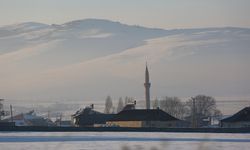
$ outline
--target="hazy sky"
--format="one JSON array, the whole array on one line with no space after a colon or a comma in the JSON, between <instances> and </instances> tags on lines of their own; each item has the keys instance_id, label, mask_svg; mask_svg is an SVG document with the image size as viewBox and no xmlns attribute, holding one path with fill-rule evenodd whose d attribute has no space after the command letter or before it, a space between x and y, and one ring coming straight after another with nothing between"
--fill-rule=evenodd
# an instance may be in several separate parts
<instances>
[{"instance_id":1,"label":"hazy sky","mask_svg":"<svg viewBox=\"0 0 250 150\"><path fill-rule=\"evenodd\" d=\"M55 23L59 24L73 20L89 18L99 18L112 20L130 24L134 24L152 27L171 28L190 28L203 27L226 26L250 27L250 0L0 0L0 26L9 24L32 21L46 23L50 24Z\"/></svg>"},{"instance_id":2,"label":"hazy sky","mask_svg":"<svg viewBox=\"0 0 250 150\"><path fill-rule=\"evenodd\" d=\"M161 30L149 30L132 26L128 27L120 24L110 23L106 21L100 22L95 19L97 26L89 26L87 21L82 21L78 27L78 22L58 27L30 28L35 24L31 23L21 26L13 26L0 29L0 98L4 98L6 102L12 103L33 104L37 102L73 102L78 101L85 105L89 105L95 101L103 102L107 95L111 95L116 101L120 97L130 96L138 100L144 100L144 78L145 60L149 65L151 86L151 98L170 96L177 96L185 99L200 94L209 95L221 100L250 100L250 73L249 66L250 62L250 0L0 0L0 26L25 22L39 22L49 24L60 24L74 20L79 20L89 18L106 19L127 24L169 29L178 28L186 28L187 30L179 30L175 33ZM243 104L238 105L221 103L227 110L239 111ZM231 28L189 30L187 28L222 27L226 26L237 27L245 27L249 29ZM18 27L19 30L12 30Z\"/></svg>"}]
</instances>

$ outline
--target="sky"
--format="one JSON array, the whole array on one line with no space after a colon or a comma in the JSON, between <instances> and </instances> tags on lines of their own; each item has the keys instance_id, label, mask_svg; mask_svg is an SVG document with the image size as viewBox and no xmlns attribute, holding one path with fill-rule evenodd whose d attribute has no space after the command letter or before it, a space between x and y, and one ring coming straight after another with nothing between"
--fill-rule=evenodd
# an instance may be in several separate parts
<instances>
[{"instance_id":1,"label":"sky","mask_svg":"<svg viewBox=\"0 0 250 150\"><path fill-rule=\"evenodd\" d=\"M250 28L250 0L0 0L0 26L17 23L34 21L49 24L61 24L72 20L76 20L88 18L92 18L107 19L122 22L128 24L169 29L176 28L219 27L223 26L244 27Z\"/></svg>"}]
</instances>

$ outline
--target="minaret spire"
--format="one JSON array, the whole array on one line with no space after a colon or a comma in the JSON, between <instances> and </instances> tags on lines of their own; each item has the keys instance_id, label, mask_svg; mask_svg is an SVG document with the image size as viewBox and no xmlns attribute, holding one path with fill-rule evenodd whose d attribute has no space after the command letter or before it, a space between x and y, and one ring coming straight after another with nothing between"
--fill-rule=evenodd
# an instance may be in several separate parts
<instances>
[{"instance_id":1,"label":"minaret spire","mask_svg":"<svg viewBox=\"0 0 250 150\"><path fill-rule=\"evenodd\" d=\"M147 62L146 62L145 77L145 84L144 82L145 89L145 93L146 105L146 109L150 109L150 88L151 84L149 80L149 74Z\"/></svg>"}]
</instances>

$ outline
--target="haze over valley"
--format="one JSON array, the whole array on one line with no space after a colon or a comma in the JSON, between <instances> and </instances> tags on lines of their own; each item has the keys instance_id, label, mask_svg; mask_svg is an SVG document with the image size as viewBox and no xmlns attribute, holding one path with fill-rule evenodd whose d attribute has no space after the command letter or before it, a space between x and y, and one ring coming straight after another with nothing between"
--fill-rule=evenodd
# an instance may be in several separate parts
<instances>
[{"instance_id":1,"label":"haze over valley","mask_svg":"<svg viewBox=\"0 0 250 150\"><path fill-rule=\"evenodd\" d=\"M4 26L0 27L0 72L1 76L0 81L0 95L4 98L15 101L24 100L34 102L57 102L69 100L73 101L98 102L103 101L108 94L115 98L129 96L134 97L138 100L144 100L144 87L143 89L145 62L148 62L152 85L152 100L156 97L171 96L177 96L182 98L186 98L200 94L204 94L213 96L223 100L237 99L242 100L249 100L250 82L249 78L250 72L249 68L250 60L250 29L244 28L223 27L219 28L177 29L170 30L151 28L129 25L122 23L98 19L87 19L73 21L62 24L54 24L50 25L33 22L29 22Z\"/></svg>"}]
</instances>

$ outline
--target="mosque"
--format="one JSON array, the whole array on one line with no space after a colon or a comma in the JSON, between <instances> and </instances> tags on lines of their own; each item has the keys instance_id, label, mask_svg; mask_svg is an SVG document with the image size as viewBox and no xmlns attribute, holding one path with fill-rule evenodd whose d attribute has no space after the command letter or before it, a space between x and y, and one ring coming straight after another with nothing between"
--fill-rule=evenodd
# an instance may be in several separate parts
<instances>
[{"instance_id":1,"label":"mosque","mask_svg":"<svg viewBox=\"0 0 250 150\"><path fill-rule=\"evenodd\" d=\"M73 123L77 126L100 126L123 127L128 127L139 128L143 127L162 128L169 128L186 127L187 125L185 122L172 116L169 114L158 108L156 109L151 109L150 104L150 89L151 85L150 81L149 72L147 64L146 63L145 76L145 81L144 85L145 89L145 98L146 108L144 109L136 109L135 107L136 103L132 104L127 104L122 111L116 114L106 114L95 111L93 105L77 112L73 115L72 116Z\"/></svg>"}]
</instances>

